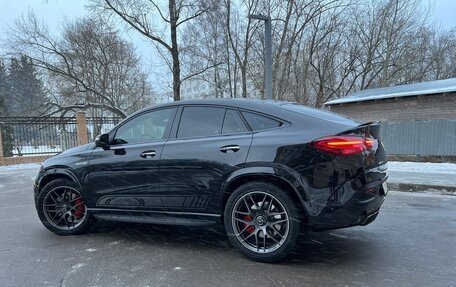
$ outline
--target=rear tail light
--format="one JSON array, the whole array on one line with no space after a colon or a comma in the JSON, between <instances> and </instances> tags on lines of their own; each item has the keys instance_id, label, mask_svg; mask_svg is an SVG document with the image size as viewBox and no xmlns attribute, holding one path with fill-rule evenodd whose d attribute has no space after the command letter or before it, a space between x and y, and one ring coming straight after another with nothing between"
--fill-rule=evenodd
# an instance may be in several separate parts
<instances>
[{"instance_id":1,"label":"rear tail light","mask_svg":"<svg viewBox=\"0 0 456 287\"><path fill-rule=\"evenodd\" d=\"M319 150L324 151L331 154L342 155L349 155L358 154L371 149L377 144L377 140L372 138L368 138L356 136L332 136L318 139L314 143L315 148Z\"/></svg>"}]
</instances>

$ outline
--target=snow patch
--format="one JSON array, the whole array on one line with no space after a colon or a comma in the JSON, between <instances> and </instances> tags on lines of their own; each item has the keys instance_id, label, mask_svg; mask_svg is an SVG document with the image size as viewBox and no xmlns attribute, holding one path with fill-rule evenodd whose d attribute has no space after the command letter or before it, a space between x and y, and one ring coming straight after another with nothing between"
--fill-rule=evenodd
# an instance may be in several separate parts
<instances>
[{"instance_id":1,"label":"snow patch","mask_svg":"<svg viewBox=\"0 0 456 287\"><path fill-rule=\"evenodd\" d=\"M63 151L60 145L53 146L47 145L23 145L25 146L14 147L12 151L14 156L18 156L19 151L18 150L19 148L21 155L26 156L49 155L56 154Z\"/></svg>"},{"instance_id":2,"label":"snow patch","mask_svg":"<svg viewBox=\"0 0 456 287\"><path fill-rule=\"evenodd\" d=\"M72 266L72 269L75 270L79 269L86 265L85 263L79 263L77 264Z\"/></svg>"},{"instance_id":3,"label":"snow patch","mask_svg":"<svg viewBox=\"0 0 456 287\"><path fill-rule=\"evenodd\" d=\"M60 286L62 286L62 287L66 286L66 279L70 276L76 273L80 269L86 265L85 263L79 263L72 266L71 265L71 270L68 271L65 276L61 279Z\"/></svg>"},{"instance_id":4,"label":"snow patch","mask_svg":"<svg viewBox=\"0 0 456 287\"><path fill-rule=\"evenodd\" d=\"M33 169L37 170L40 168L40 164L38 163L34 163L30 164L21 164L6 166L0 166L0 171L12 171L16 170Z\"/></svg>"},{"instance_id":5,"label":"snow patch","mask_svg":"<svg viewBox=\"0 0 456 287\"><path fill-rule=\"evenodd\" d=\"M436 172L443 173L456 173L456 164L452 163L441 163L419 162L397 162L391 161L393 162L388 162L388 170L393 171L411 171L409 172L418 171Z\"/></svg>"},{"instance_id":6,"label":"snow patch","mask_svg":"<svg viewBox=\"0 0 456 287\"><path fill-rule=\"evenodd\" d=\"M425 82L387 87L363 90L354 93L348 96L326 102L325 105L337 104L371 100L392 98L397 97L401 97L421 95L427 95L438 94L448 92L452 92L456 90L456 78L441 80Z\"/></svg>"}]
</instances>

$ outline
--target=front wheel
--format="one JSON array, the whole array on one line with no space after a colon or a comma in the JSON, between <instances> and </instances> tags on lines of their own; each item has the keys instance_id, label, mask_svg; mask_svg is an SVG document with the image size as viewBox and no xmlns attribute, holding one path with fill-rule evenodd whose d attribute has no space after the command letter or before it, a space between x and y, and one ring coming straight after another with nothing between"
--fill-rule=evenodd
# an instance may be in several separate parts
<instances>
[{"instance_id":1,"label":"front wheel","mask_svg":"<svg viewBox=\"0 0 456 287\"><path fill-rule=\"evenodd\" d=\"M224 214L224 221L227 234L231 243L244 255L254 260L264 262L274 262L285 258L294 246L298 237L300 224L299 216L299 212L292 200L286 193L276 186L268 183L258 182L253 182L242 185L228 199Z\"/></svg>"},{"instance_id":2,"label":"front wheel","mask_svg":"<svg viewBox=\"0 0 456 287\"><path fill-rule=\"evenodd\" d=\"M57 179L47 184L40 192L38 196L36 205L38 214L41 221L46 228L55 233L61 235L72 235L82 233L88 229L91 221L91 217L83 199L81 195L80 189L74 182L64 179Z\"/></svg>"}]
</instances>

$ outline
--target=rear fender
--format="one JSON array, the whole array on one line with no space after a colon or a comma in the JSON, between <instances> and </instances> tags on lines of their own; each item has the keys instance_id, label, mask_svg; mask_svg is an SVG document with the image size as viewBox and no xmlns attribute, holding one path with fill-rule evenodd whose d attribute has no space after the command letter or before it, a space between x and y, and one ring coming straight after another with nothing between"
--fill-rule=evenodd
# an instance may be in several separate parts
<instances>
[{"instance_id":1,"label":"rear fender","mask_svg":"<svg viewBox=\"0 0 456 287\"><path fill-rule=\"evenodd\" d=\"M289 192L291 192L298 197L301 204L304 208L304 212L306 212L308 204L308 196L306 192L306 183L303 181L301 176L291 169L284 166L275 164L261 165L252 166L252 162L248 164L250 165L237 170L229 175L222 186L220 195L220 204L223 210L223 205L225 200L233 191L231 187L239 180L256 177L265 177L265 181L271 178L286 183L290 188Z\"/></svg>"}]
</instances>

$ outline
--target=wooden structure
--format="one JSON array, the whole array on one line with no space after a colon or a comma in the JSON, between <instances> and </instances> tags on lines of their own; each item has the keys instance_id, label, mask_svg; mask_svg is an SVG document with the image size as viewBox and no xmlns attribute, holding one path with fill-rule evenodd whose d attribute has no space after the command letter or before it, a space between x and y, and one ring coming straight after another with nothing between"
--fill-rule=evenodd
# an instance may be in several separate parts
<instances>
[{"instance_id":1,"label":"wooden structure","mask_svg":"<svg viewBox=\"0 0 456 287\"><path fill-rule=\"evenodd\" d=\"M382 88L364 90L346 97L326 102L325 106L332 111L364 122L375 121L382 121L382 126L381 136L389 155L435 156L444 157L448 159L456 158L456 79L451 79Z\"/></svg>"},{"instance_id":2,"label":"wooden structure","mask_svg":"<svg viewBox=\"0 0 456 287\"><path fill-rule=\"evenodd\" d=\"M330 101L325 104L331 111L365 121L371 121L378 120L392 122L418 120L456 119L456 79L452 79L389 87L387 88L370 89L364 90L343 98Z\"/></svg>"}]
</instances>

